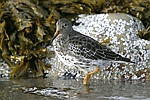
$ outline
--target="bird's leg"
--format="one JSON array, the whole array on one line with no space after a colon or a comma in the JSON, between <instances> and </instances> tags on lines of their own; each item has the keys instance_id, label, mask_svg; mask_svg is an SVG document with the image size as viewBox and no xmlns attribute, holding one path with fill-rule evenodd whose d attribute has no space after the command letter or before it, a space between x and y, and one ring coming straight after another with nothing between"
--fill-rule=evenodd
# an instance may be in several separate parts
<instances>
[{"instance_id":1,"label":"bird's leg","mask_svg":"<svg viewBox=\"0 0 150 100\"><path fill-rule=\"evenodd\" d=\"M101 69L98 67L97 66L96 70L95 70L92 72L87 73L85 77L84 78L83 84L86 85L87 85L88 81L88 80L92 74L98 73L97 72Z\"/></svg>"}]
</instances>

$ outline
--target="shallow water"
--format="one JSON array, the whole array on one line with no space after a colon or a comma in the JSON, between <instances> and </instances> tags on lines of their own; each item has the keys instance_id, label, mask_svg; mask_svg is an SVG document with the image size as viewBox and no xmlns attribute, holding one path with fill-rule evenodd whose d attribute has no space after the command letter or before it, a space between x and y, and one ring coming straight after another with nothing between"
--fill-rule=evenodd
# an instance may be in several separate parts
<instances>
[{"instance_id":1,"label":"shallow water","mask_svg":"<svg viewBox=\"0 0 150 100\"><path fill-rule=\"evenodd\" d=\"M133 81L113 80L93 80L91 78L88 86L84 86L82 83L82 79L62 80L64 79L58 78L44 78L24 79L18 79L14 80L1 78L0 81L0 100L48 100L56 100L60 99L71 100L129 100L127 99L135 100L139 99L140 100L146 100L150 99L150 81L139 81L135 80Z\"/></svg>"}]
</instances>

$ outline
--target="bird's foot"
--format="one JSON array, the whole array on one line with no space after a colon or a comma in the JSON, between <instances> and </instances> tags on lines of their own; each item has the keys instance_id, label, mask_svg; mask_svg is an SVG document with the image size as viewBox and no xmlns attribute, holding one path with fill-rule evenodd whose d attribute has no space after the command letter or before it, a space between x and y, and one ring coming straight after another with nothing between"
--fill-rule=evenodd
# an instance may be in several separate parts
<instances>
[{"instance_id":1,"label":"bird's foot","mask_svg":"<svg viewBox=\"0 0 150 100\"><path fill-rule=\"evenodd\" d=\"M95 70L92 72L87 73L85 77L84 78L83 84L86 85L87 85L89 79L91 75L96 73L101 69L98 67L97 66L96 70Z\"/></svg>"}]
</instances>

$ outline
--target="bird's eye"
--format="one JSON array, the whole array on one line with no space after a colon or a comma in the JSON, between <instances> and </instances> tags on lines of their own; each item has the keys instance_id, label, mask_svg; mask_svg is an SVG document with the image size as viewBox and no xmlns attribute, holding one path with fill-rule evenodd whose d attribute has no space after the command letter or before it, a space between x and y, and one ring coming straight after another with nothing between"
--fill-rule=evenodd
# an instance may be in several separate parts
<instances>
[{"instance_id":1,"label":"bird's eye","mask_svg":"<svg viewBox=\"0 0 150 100\"><path fill-rule=\"evenodd\" d=\"M64 22L63 27L67 27L67 24L65 23Z\"/></svg>"}]
</instances>

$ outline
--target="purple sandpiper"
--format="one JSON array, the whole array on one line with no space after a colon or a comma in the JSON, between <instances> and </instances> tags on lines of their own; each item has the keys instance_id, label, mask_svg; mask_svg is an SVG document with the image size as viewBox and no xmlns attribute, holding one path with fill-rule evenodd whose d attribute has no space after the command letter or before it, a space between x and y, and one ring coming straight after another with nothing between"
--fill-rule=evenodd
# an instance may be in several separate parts
<instances>
[{"instance_id":1,"label":"purple sandpiper","mask_svg":"<svg viewBox=\"0 0 150 100\"><path fill-rule=\"evenodd\" d=\"M85 86L88 82L88 80L92 74L96 73L101 69L108 66L103 66L107 63L114 62L124 63L127 62L134 63L129 59L121 56L112 51L108 48L106 46L102 45L97 41L90 37L82 34L74 30L70 21L64 18L62 18L58 20L56 24L56 31L51 41L52 44L53 42L54 49L57 55L62 62L66 65L71 67L75 67L82 71L84 71L86 72L86 76L84 78L83 84L85 84ZM91 73L90 71L89 73L89 69L92 69Z\"/></svg>"}]
</instances>

